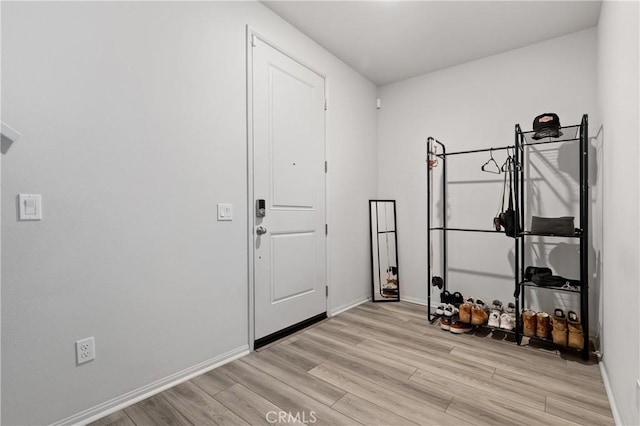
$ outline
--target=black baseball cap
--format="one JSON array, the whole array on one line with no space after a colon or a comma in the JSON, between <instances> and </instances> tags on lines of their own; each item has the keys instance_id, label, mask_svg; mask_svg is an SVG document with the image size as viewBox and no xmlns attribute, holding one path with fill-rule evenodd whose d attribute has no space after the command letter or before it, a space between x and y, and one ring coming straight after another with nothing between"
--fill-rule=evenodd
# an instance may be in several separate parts
<instances>
[{"instance_id":1,"label":"black baseball cap","mask_svg":"<svg viewBox=\"0 0 640 426\"><path fill-rule=\"evenodd\" d=\"M559 128L561 127L559 118L557 114L553 113L544 113L536 117L533 122L533 130L535 133L532 138L537 140L548 137L552 137L556 138L563 135Z\"/></svg>"}]
</instances>

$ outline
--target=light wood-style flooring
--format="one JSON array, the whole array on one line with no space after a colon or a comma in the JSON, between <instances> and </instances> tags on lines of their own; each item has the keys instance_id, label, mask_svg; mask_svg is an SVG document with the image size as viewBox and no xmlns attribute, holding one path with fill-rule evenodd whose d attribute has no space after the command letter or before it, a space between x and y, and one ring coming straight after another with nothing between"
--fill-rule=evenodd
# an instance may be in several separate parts
<instances>
[{"instance_id":1,"label":"light wood-style flooring","mask_svg":"<svg viewBox=\"0 0 640 426\"><path fill-rule=\"evenodd\" d=\"M248 425L302 423L322 425L465 425L614 425L613 419L598 366L595 362L585 363L577 357L539 348L518 345L489 335L472 334L454 335L426 322L426 307L402 302L373 304L369 302L320 323L299 333L97 421L93 425Z\"/></svg>"}]
</instances>

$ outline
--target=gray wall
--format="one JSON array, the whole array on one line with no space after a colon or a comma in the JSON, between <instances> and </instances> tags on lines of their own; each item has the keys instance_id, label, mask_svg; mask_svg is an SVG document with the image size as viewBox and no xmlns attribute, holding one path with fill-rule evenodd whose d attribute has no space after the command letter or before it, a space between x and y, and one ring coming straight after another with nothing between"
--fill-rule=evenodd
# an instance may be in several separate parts
<instances>
[{"instance_id":1,"label":"gray wall","mask_svg":"<svg viewBox=\"0 0 640 426\"><path fill-rule=\"evenodd\" d=\"M583 113L590 113L592 124L596 121L596 29L592 28L565 36L381 87L379 91L384 106L378 113L379 145L379 197L398 199L398 230L400 266L403 298L424 303L426 299L426 218L427 194L426 138L431 135L446 144L449 151L505 146L514 144L514 125L519 122L523 130L530 130L535 116L547 112L559 113L562 125L579 124ZM449 290L490 302L494 299L513 302L513 240L501 235L450 232L449 237ZM531 213L541 216L574 216L579 224L578 175L579 158L577 146L565 147L550 145L535 151L525 172L531 183L526 198L529 208L525 223L529 226ZM489 153L448 157L448 226L491 230L492 220L499 208L503 176L481 172L480 168L489 158ZM527 265L549 266L560 275L576 277L579 271L575 240L540 239L527 252ZM532 308L552 312L556 306L577 310L579 301L576 295L564 296L542 291L529 290L527 296ZM435 210L441 210L440 165L435 170ZM592 277L592 310L597 311L599 278ZM439 265L439 240L434 241L434 265ZM506 158L506 151L496 151L494 157L501 165ZM434 219L434 225L442 224L439 212ZM596 176L597 168L594 160L592 176ZM599 219L594 217L590 226L594 227ZM594 235L592 244L597 245L598 236ZM592 153L596 161L595 145ZM593 246L590 255L597 251Z\"/></svg>"},{"instance_id":2,"label":"gray wall","mask_svg":"<svg viewBox=\"0 0 640 426\"><path fill-rule=\"evenodd\" d=\"M602 339L603 364L614 400L613 409L618 424L633 425L640 424L640 393L640 326L637 313L640 302L640 248L639 185L640 175L638 168L640 151L638 144L640 140L639 75L640 48L639 39L640 8L638 2L615 2L605 1L602 7L598 30L598 91L602 122L600 133L604 154L603 180L604 184L604 221L602 322L603 326Z\"/></svg>"},{"instance_id":3,"label":"gray wall","mask_svg":"<svg viewBox=\"0 0 640 426\"><path fill-rule=\"evenodd\" d=\"M248 348L246 72L246 24L250 25L275 43L328 76L330 107L327 117L328 189L330 312L366 298L370 294L368 200L376 194L376 87L257 2L2 3L2 117L24 134L2 157L2 424L42 424L54 422L184 371ZM31 223L16 221L17 193L42 193L44 221ZM76 367L74 340L95 335L97 360ZM233 222L215 221L218 202L234 204Z\"/></svg>"},{"instance_id":4,"label":"gray wall","mask_svg":"<svg viewBox=\"0 0 640 426\"><path fill-rule=\"evenodd\" d=\"M376 197L397 199L402 296L408 300L425 303L426 136L434 135L452 150L512 143L514 122L528 129L535 114L552 111L559 113L563 124L577 123L582 113L590 113L593 152L592 195L592 305L601 299L600 315L592 315L592 332L601 333L605 369L619 423L638 424L636 381L640 375L640 323L630 313L639 306L638 181L638 3L604 2L599 27L379 88L384 108L375 114L376 87L256 2L171 3L2 3L2 118L24 134L2 157L2 424L40 424L51 423L233 353L246 350L248 329L245 32L247 23L298 58L327 74L330 105L327 117L329 256L330 312L337 311L366 298L370 291L367 200ZM504 237L490 236L459 242L451 259L460 265L449 285L471 296L510 298L510 243ZM451 179L462 181L452 193L452 225L488 227L497 207L498 182L487 182L466 190L464 181L478 180L477 170L486 159L480 156L461 161ZM575 170L563 161L573 155L556 151L546 158L559 173L540 172L539 194L558 189L550 199L536 205L545 213L577 214L572 192ZM42 193L45 219L34 224L16 221L16 194ZM75 367L74 340L96 336L97 360ZM215 222L215 203L234 203L234 222ZM538 299L541 309L572 301ZM556 256L542 251L540 261ZM560 255L557 268L566 267Z\"/></svg>"}]
</instances>

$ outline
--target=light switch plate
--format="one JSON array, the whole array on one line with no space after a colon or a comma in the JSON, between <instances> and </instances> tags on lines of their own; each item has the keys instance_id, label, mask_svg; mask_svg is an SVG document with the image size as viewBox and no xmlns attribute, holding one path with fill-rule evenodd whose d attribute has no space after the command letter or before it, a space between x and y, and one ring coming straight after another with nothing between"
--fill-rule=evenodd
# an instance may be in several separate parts
<instances>
[{"instance_id":1,"label":"light switch plate","mask_svg":"<svg viewBox=\"0 0 640 426\"><path fill-rule=\"evenodd\" d=\"M232 204L226 204L220 203L216 206L218 206L218 221L231 221L233 218L233 208Z\"/></svg>"},{"instance_id":2,"label":"light switch plate","mask_svg":"<svg viewBox=\"0 0 640 426\"><path fill-rule=\"evenodd\" d=\"M24 221L35 220L42 220L42 211L41 194L19 194L19 219Z\"/></svg>"}]
</instances>

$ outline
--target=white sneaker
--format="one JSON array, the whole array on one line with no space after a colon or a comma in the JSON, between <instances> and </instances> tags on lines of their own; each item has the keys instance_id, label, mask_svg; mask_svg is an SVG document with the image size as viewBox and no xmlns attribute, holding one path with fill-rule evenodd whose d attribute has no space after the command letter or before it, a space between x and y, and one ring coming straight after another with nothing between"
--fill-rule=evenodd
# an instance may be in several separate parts
<instances>
[{"instance_id":1,"label":"white sneaker","mask_svg":"<svg viewBox=\"0 0 640 426\"><path fill-rule=\"evenodd\" d=\"M438 315L444 315L444 311L447 305L448 304L442 303L440 303L437 307L437 308L435 312Z\"/></svg>"},{"instance_id":2,"label":"white sneaker","mask_svg":"<svg viewBox=\"0 0 640 426\"><path fill-rule=\"evenodd\" d=\"M454 306L455 305L449 304L445 307L444 311L444 315L448 317L452 317L454 315L459 313L459 309Z\"/></svg>"},{"instance_id":3,"label":"white sneaker","mask_svg":"<svg viewBox=\"0 0 640 426\"><path fill-rule=\"evenodd\" d=\"M510 313L504 312L500 317L500 328L507 330L513 330L515 327L515 315Z\"/></svg>"},{"instance_id":4,"label":"white sneaker","mask_svg":"<svg viewBox=\"0 0 640 426\"><path fill-rule=\"evenodd\" d=\"M487 324L489 327L498 328L500 327L500 314L498 310L494 310L489 314L488 324Z\"/></svg>"}]
</instances>

